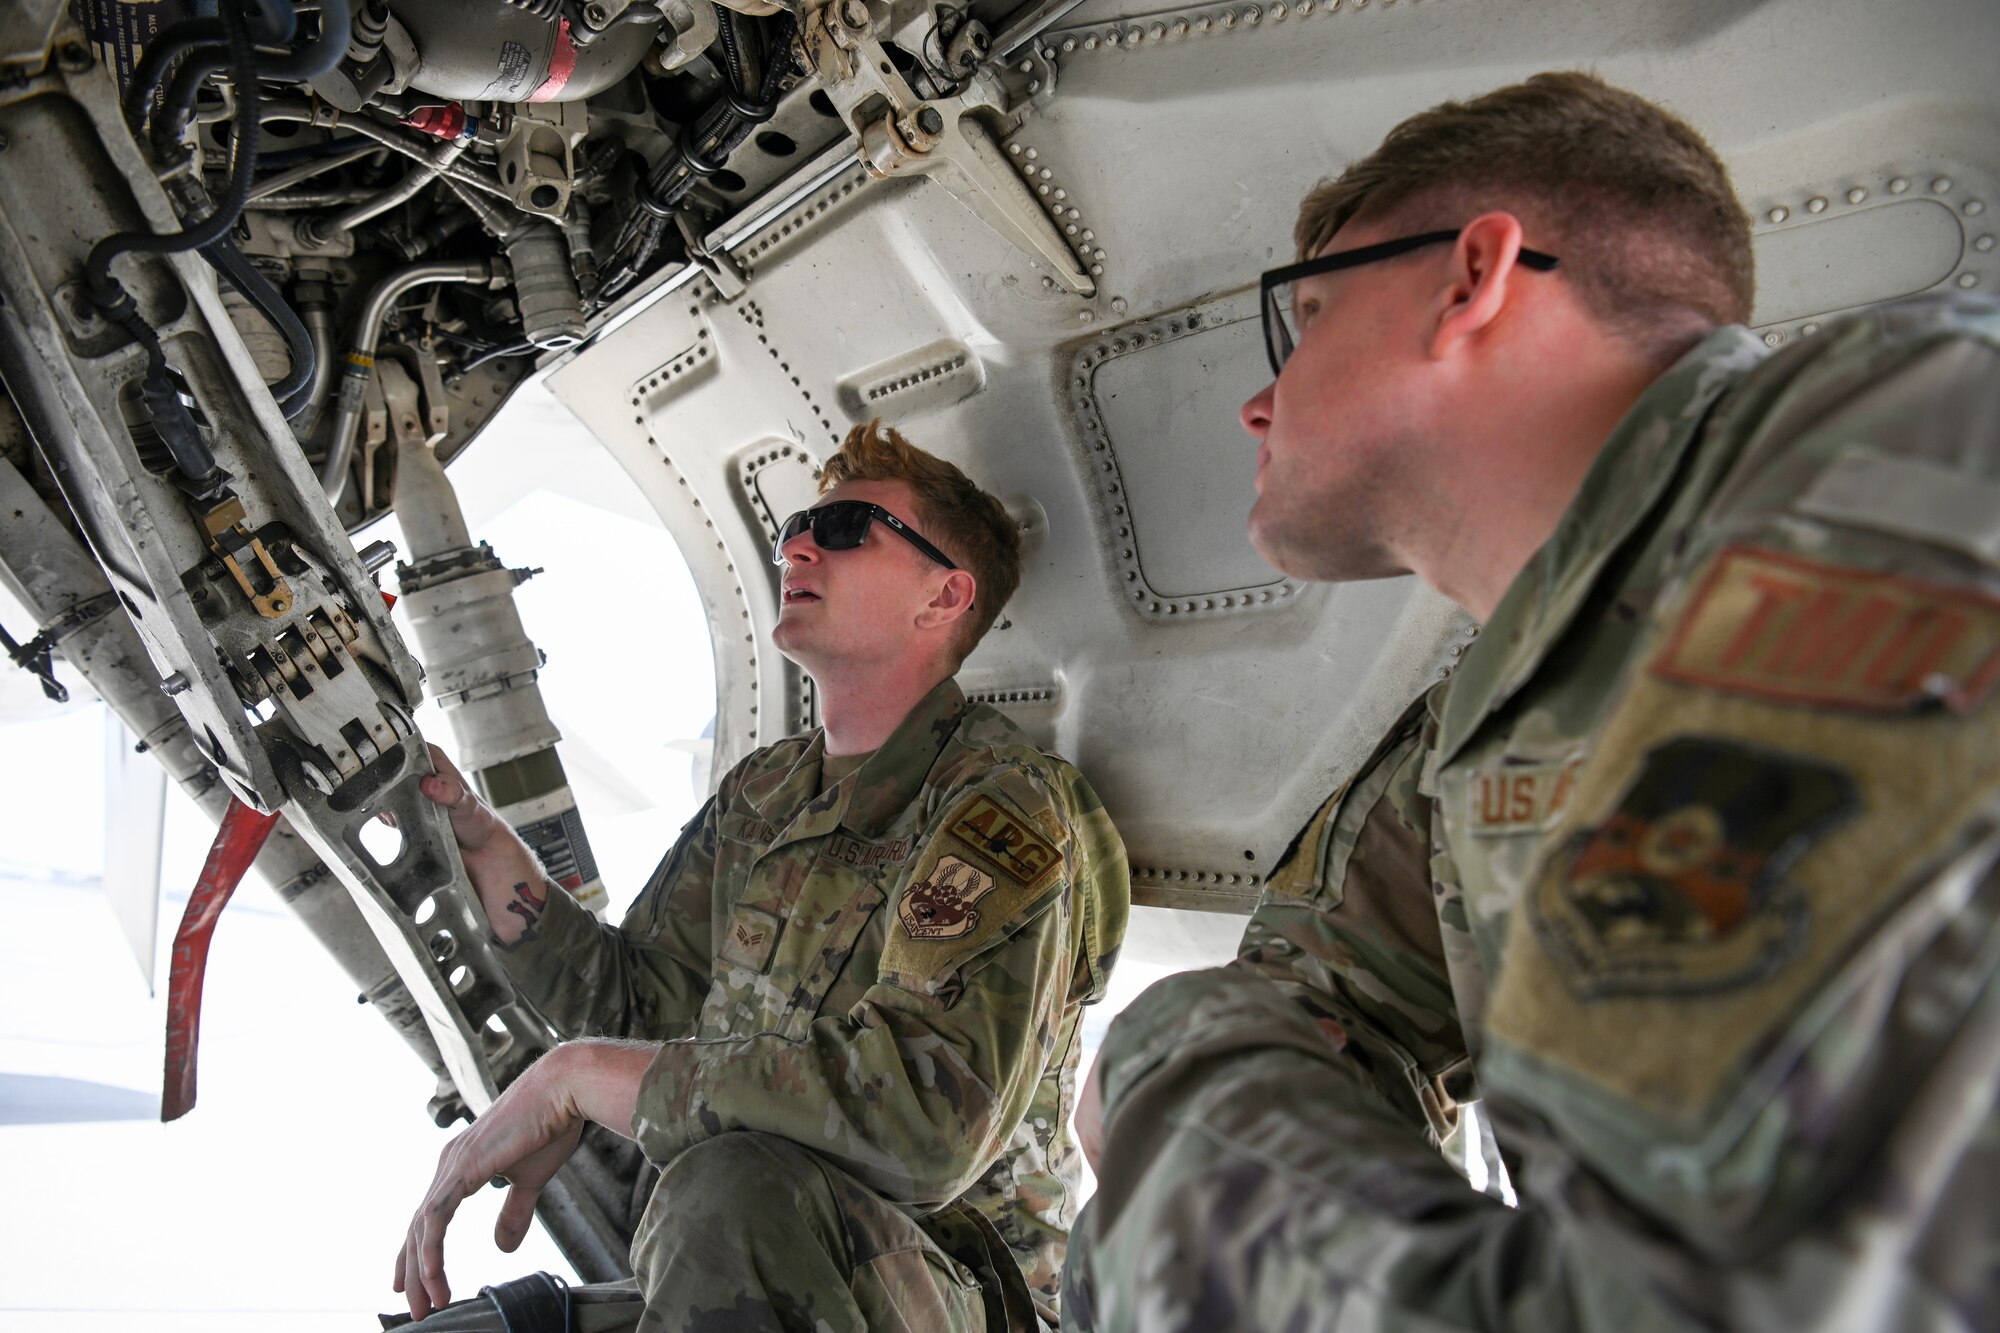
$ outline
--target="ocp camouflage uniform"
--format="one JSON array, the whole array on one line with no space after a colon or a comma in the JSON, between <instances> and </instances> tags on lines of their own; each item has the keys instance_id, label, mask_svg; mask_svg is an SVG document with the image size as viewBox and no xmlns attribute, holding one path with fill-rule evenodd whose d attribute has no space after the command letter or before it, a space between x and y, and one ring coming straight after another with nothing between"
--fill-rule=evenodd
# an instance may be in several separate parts
<instances>
[{"instance_id":1,"label":"ocp camouflage uniform","mask_svg":"<svg viewBox=\"0 0 2000 1333\"><path fill-rule=\"evenodd\" d=\"M1123 847L1089 784L1070 764L1035 749L1008 719L942 682L858 770L822 792L823 732L760 749L729 773L615 930L559 894L507 961L521 993L563 1033L666 1040L643 1081L634 1122L641 1147L664 1171L633 1247L649 1328L997 1328L1035 1322L1029 1294L1054 1320L1065 1239L1077 1207L1078 1159L1069 1128L1082 1006L1101 998L1125 927L1130 889Z\"/></svg>"},{"instance_id":2,"label":"ocp camouflage uniform","mask_svg":"<svg viewBox=\"0 0 2000 1333\"><path fill-rule=\"evenodd\" d=\"M2000 701L2000 308L1927 298L1868 313L1772 356L1743 328L1716 331L1648 390L1610 439L1553 536L1516 579L1452 680L1430 695L1304 832L1252 921L1236 965L1161 981L1115 1023L1101 1053L1109 1153L1071 1249L1064 1312L1078 1329L1996 1329L2000 1313ZM1465 1129L1475 1070L1521 1206L1473 1191L1436 1148Z\"/></svg>"}]
</instances>

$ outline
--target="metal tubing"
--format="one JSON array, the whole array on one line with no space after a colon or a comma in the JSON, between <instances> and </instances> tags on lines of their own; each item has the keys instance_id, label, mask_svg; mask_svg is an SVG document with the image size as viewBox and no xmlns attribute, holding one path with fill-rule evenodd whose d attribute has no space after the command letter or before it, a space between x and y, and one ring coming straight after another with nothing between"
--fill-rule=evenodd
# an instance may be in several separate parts
<instances>
[{"instance_id":1,"label":"metal tubing","mask_svg":"<svg viewBox=\"0 0 2000 1333\"><path fill-rule=\"evenodd\" d=\"M484 282L490 279L493 267L486 261L462 262L434 261L410 266L384 279L371 292L356 327L344 369L327 456L319 475L330 504L337 505L345 488L347 472L354 445L354 429L362 413L364 388L373 367L381 326L395 300L413 288L432 283Z\"/></svg>"},{"instance_id":2,"label":"metal tubing","mask_svg":"<svg viewBox=\"0 0 2000 1333\"><path fill-rule=\"evenodd\" d=\"M448 170L466 150L468 145L462 140L440 145L421 166L414 168L396 185L377 196L330 219L316 220L311 224L313 232L322 238L346 231L410 199Z\"/></svg>"},{"instance_id":3,"label":"metal tubing","mask_svg":"<svg viewBox=\"0 0 2000 1333\"><path fill-rule=\"evenodd\" d=\"M250 199L252 203L285 190L303 181L383 150L384 145L373 141L351 146L344 150L277 173L258 182L251 191Z\"/></svg>"},{"instance_id":4,"label":"metal tubing","mask_svg":"<svg viewBox=\"0 0 2000 1333\"><path fill-rule=\"evenodd\" d=\"M429 162L437 141L426 136L421 137L412 132L407 135L358 113L347 115L308 103L275 100L262 107L260 117L263 122L277 121L298 122L329 128L340 127L362 135L420 162ZM446 177L511 202L511 194L495 180L462 162L454 162L445 172Z\"/></svg>"},{"instance_id":5,"label":"metal tubing","mask_svg":"<svg viewBox=\"0 0 2000 1333\"><path fill-rule=\"evenodd\" d=\"M314 374L309 384L305 411L294 421L295 429L302 432L310 432L324 409L334 376L334 341L332 323L332 311L329 306L316 304L303 307L299 312L315 352ZM308 438L306 434L300 434L302 443Z\"/></svg>"}]
</instances>

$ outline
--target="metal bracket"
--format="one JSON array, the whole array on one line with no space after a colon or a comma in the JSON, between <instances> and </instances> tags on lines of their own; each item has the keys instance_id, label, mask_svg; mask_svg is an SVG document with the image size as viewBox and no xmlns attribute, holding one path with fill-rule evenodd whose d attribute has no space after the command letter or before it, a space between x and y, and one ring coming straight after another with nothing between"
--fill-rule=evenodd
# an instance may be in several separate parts
<instances>
[{"instance_id":1,"label":"metal bracket","mask_svg":"<svg viewBox=\"0 0 2000 1333\"><path fill-rule=\"evenodd\" d=\"M244 596L262 617L269 619L283 618L294 602L289 585L261 538L245 529L245 511L240 499L231 496L200 516L203 529L209 540L209 548L220 560ZM253 560L258 577L254 580L244 564Z\"/></svg>"},{"instance_id":2,"label":"metal bracket","mask_svg":"<svg viewBox=\"0 0 2000 1333\"><path fill-rule=\"evenodd\" d=\"M1053 273L1057 281L1077 295L1095 295L1096 285L1027 185L1010 166L982 117L1008 118L1005 91L981 69L957 96L927 100L920 98L894 66L877 36L888 24L888 9L877 0L830 0L810 13L801 42L806 58L828 96L860 142L863 165L877 179L895 175L928 175L953 194L989 227Z\"/></svg>"},{"instance_id":3,"label":"metal bracket","mask_svg":"<svg viewBox=\"0 0 2000 1333\"><path fill-rule=\"evenodd\" d=\"M711 249L695 231L686 212L677 212L674 216L689 258L706 272L724 301L733 302L747 291L748 280L731 254L724 248Z\"/></svg>"}]
</instances>

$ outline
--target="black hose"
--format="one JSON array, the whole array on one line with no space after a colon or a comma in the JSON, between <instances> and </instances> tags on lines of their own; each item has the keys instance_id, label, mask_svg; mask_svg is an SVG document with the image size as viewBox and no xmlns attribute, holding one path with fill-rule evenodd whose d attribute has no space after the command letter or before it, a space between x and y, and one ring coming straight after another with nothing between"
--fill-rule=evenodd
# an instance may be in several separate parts
<instances>
[{"instance_id":1,"label":"black hose","mask_svg":"<svg viewBox=\"0 0 2000 1333\"><path fill-rule=\"evenodd\" d=\"M291 360L291 369L284 378L268 387L288 420L298 417L310 404L316 354L309 333L295 312L231 240L226 238L202 249L201 254L283 335Z\"/></svg>"},{"instance_id":2,"label":"black hose","mask_svg":"<svg viewBox=\"0 0 2000 1333\"><path fill-rule=\"evenodd\" d=\"M161 34L147 47L125 93L124 108L127 121L136 128L143 123L148 104L173 61L197 48L220 48L226 44L226 30L220 18L194 18L178 23ZM275 45L291 41L296 29L296 15L287 0L254 0L258 21L253 31L257 40Z\"/></svg>"},{"instance_id":3,"label":"black hose","mask_svg":"<svg viewBox=\"0 0 2000 1333\"><path fill-rule=\"evenodd\" d=\"M319 13L319 31L315 38L290 52L269 56L260 62L260 77L280 82L302 82L333 69L347 50L351 24L349 0L323 0ZM194 99L201 83L224 67L223 59L209 52L190 56L176 75L168 95L162 127L155 132L169 141L179 138L192 111Z\"/></svg>"},{"instance_id":4,"label":"black hose","mask_svg":"<svg viewBox=\"0 0 2000 1333\"><path fill-rule=\"evenodd\" d=\"M111 262L124 253L166 255L204 247L224 238L247 202L254 172L258 93L255 50L246 19L227 4L222 11L237 92L236 124L232 135L229 189L205 219L170 236L136 232L113 235L95 245L85 263L86 289L92 302L146 351L148 366L141 388L141 400L191 492L204 498L220 492L228 478L203 439L155 332L138 309L135 301L111 272Z\"/></svg>"},{"instance_id":5,"label":"black hose","mask_svg":"<svg viewBox=\"0 0 2000 1333\"><path fill-rule=\"evenodd\" d=\"M696 177L709 175L720 169L757 124L767 121L775 111L779 83L790 70L789 45L796 21L790 13L783 13L772 23L767 40L767 54L761 79L755 89L732 79L723 96L710 106L695 126L692 138L684 134L678 145L678 159L670 159L652 177L653 197L645 202L650 209L671 209L692 188ZM724 21L718 35L731 34L723 52L735 75L740 75L747 67L733 37L733 22Z\"/></svg>"},{"instance_id":6,"label":"black hose","mask_svg":"<svg viewBox=\"0 0 2000 1333\"><path fill-rule=\"evenodd\" d=\"M245 20L231 8L225 7L237 102L232 131L230 173L226 192L209 214L200 221L168 236L136 232L116 234L96 244L86 262L86 277L93 302L108 309L121 289L109 270L113 258L128 252L164 255L202 248L226 236L246 205L253 185L256 140L258 133L258 78L254 49Z\"/></svg>"}]
</instances>

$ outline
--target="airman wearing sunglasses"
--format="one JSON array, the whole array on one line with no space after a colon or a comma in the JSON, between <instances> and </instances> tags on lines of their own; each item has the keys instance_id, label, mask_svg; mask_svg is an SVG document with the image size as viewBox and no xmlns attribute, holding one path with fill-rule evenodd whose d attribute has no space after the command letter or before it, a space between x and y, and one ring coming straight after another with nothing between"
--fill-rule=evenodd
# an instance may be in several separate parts
<instances>
[{"instance_id":1,"label":"airman wearing sunglasses","mask_svg":"<svg viewBox=\"0 0 2000 1333\"><path fill-rule=\"evenodd\" d=\"M822 471L822 502L783 523L775 548L782 602L773 641L814 679L822 727L754 752L721 780L617 929L597 923L544 875L525 845L444 764L426 793L449 807L467 866L521 991L572 1040L542 1058L448 1149L397 1260L397 1285L419 1318L449 1300L440 1247L455 1206L497 1174L513 1183L498 1229L503 1249L525 1234L535 1197L591 1120L634 1138L662 1172L632 1247L645 1329L1030 1329L1055 1322L1065 1235L1077 1206L1079 1161L1069 1129L1081 1007L1103 996L1129 908L1125 852L1088 782L1067 762L1038 750L998 711L967 700L952 675L996 618L1019 580L1018 530L1001 505L951 466L873 424L855 429Z\"/></svg>"},{"instance_id":2,"label":"airman wearing sunglasses","mask_svg":"<svg viewBox=\"0 0 2000 1333\"><path fill-rule=\"evenodd\" d=\"M1292 843L1230 967L1163 980L1112 1024L1077 1119L1100 1183L1071 1244L1063 1313L1076 1329L1983 1329L2000 1327L2000 869L2000 307L1941 294L1752 334L1750 224L1717 157L1688 125L1628 92L1570 73L1421 112L1303 204L1298 263L1265 276L1265 328L1275 380L1242 409L1258 450L1252 542L1283 571L1329 581L1415 573L1484 624L1449 680L1423 697Z\"/></svg>"}]
</instances>

